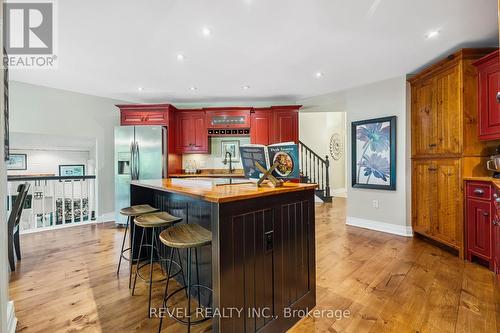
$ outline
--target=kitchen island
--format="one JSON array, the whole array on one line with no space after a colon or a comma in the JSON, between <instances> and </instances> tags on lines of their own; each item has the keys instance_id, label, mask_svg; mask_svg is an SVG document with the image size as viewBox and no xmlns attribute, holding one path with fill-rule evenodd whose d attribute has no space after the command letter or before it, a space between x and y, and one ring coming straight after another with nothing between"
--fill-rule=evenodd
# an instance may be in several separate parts
<instances>
[{"instance_id":1,"label":"kitchen island","mask_svg":"<svg viewBox=\"0 0 500 333\"><path fill-rule=\"evenodd\" d=\"M269 186L259 187L245 180L203 179L161 179L135 181L131 183L131 205L149 204L161 210L183 218L183 223L196 223L212 231L212 245L203 247L199 255L201 284L211 286L214 295L201 302L212 307L213 319L213 332L284 332L315 306L316 301L314 184L285 183L283 187L275 188Z\"/></svg>"}]
</instances>

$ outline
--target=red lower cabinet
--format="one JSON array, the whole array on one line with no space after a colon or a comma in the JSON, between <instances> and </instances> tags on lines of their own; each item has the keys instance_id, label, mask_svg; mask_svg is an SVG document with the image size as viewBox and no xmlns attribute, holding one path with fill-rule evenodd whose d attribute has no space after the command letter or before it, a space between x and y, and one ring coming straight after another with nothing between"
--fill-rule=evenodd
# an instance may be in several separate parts
<instances>
[{"instance_id":1,"label":"red lower cabinet","mask_svg":"<svg viewBox=\"0 0 500 333\"><path fill-rule=\"evenodd\" d=\"M497 191L490 182L485 182L467 181L466 184L466 250L467 260L471 261L476 258L478 258L487 263L490 269L494 270L495 262L500 262L500 234L497 235L496 220L498 219L495 199L498 197Z\"/></svg>"},{"instance_id":2,"label":"red lower cabinet","mask_svg":"<svg viewBox=\"0 0 500 333\"><path fill-rule=\"evenodd\" d=\"M494 258L493 262L494 270L497 275L497 277L500 283L500 220L498 216L495 216L493 228L493 258Z\"/></svg>"},{"instance_id":3,"label":"red lower cabinet","mask_svg":"<svg viewBox=\"0 0 500 333\"><path fill-rule=\"evenodd\" d=\"M491 202L468 198L467 203L467 256L470 261L474 255L490 262L491 260L491 227L492 225Z\"/></svg>"}]
</instances>

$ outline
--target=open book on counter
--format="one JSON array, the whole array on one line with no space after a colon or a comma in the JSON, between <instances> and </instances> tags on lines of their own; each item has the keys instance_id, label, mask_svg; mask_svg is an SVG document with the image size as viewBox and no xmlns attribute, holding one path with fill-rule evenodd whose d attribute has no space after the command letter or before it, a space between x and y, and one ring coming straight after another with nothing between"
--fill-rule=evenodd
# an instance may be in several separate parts
<instances>
[{"instance_id":1,"label":"open book on counter","mask_svg":"<svg viewBox=\"0 0 500 333\"><path fill-rule=\"evenodd\" d=\"M244 145L240 146L240 155L246 178L258 180L263 174L256 166L255 163L258 163L267 170L276 162L278 162L276 169L271 173L274 177L285 180L298 179L299 177L299 162L298 145L293 142L285 142L267 146L263 145L253 144Z\"/></svg>"}]
</instances>

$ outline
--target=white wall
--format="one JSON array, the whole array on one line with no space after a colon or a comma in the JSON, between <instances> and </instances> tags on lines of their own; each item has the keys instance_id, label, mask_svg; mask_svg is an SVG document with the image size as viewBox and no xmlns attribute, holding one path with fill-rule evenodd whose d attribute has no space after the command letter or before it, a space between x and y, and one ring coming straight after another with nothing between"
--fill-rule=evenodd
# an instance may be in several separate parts
<instances>
[{"instance_id":1,"label":"white wall","mask_svg":"<svg viewBox=\"0 0 500 333\"><path fill-rule=\"evenodd\" d=\"M346 184L345 151L339 160L334 160L331 156L329 151L331 134L338 133L344 140L344 146L345 148L346 124L346 116L344 112L321 112L299 111L299 139L306 145L323 158L328 155L330 163L330 186L332 194L336 195L345 193Z\"/></svg>"},{"instance_id":2,"label":"white wall","mask_svg":"<svg viewBox=\"0 0 500 333\"><path fill-rule=\"evenodd\" d=\"M338 92L303 100L298 102L312 111L326 111L330 112L345 111L347 115L347 138L350 138L351 125L352 121L362 120L386 116L397 116L397 142L396 191L387 191L352 188L350 178L351 162L351 142L347 139L347 166L349 178L347 182L347 223L394 233L407 235L411 234L411 222L407 214L410 209L406 194L407 190L406 176L409 159L407 140L406 80L404 76L382 81ZM379 200L379 208L373 208L372 204L373 200Z\"/></svg>"},{"instance_id":3,"label":"white wall","mask_svg":"<svg viewBox=\"0 0 500 333\"><path fill-rule=\"evenodd\" d=\"M89 168L90 153L89 151L49 150L26 149L15 149L15 145L10 153L27 154L27 170L8 170L6 174L11 175L45 174L59 175L59 165L77 164L81 164L85 165L85 171L86 175L93 175L95 171Z\"/></svg>"},{"instance_id":4,"label":"white wall","mask_svg":"<svg viewBox=\"0 0 500 333\"><path fill-rule=\"evenodd\" d=\"M241 145L250 143L250 137L231 137L214 137L210 138L210 154L183 154L183 168L185 169L189 161L194 161L198 169L227 169L230 167L222 163L224 156L221 156L221 141L239 141ZM232 164L233 168L238 169L243 169L240 158L237 162L233 160Z\"/></svg>"},{"instance_id":5,"label":"white wall","mask_svg":"<svg viewBox=\"0 0 500 333\"><path fill-rule=\"evenodd\" d=\"M114 208L114 127L119 125L119 110L113 105L125 102L105 98L87 95L56 89L12 81L10 85L10 108L11 112L10 125L11 131L23 133L34 133L50 135L56 134L71 137L77 137L95 140L96 144L96 154L97 158L96 167L98 175L98 215L113 214Z\"/></svg>"}]
</instances>

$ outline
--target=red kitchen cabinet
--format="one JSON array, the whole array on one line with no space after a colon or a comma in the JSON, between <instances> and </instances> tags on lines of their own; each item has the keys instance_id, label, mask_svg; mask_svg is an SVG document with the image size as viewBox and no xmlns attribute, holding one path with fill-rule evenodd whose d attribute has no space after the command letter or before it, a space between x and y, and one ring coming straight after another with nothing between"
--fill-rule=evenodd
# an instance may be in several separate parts
<instances>
[{"instance_id":1,"label":"red kitchen cabinet","mask_svg":"<svg viewBox=\"0 0 500 333\"><path fill-rule=\"evenodd\" d=\"M169 116L169 111L174 108L169 104L147 104L143 105L117 105L120 109L120 124L123 126L154 125L159 125L168 126Z\"/></svg>"},{"instance_id":2,"label":"red kitchen cabinet","mask_svg":"<svg viewBox=\"0 0 500 333\"><path fill-rule=\"evenodd\" d=\"M208 138L207 129L205 121L205 113L198 111L182 111L177 114L177 131L178 135L177 144L177 149L179 153L209 153L208 144Z\"/></svg>"},{"instance_id":3,"label":"red kitchen cabinet","mask_svg":"<svg viewBox=\"0 0 500 333\"><path fill-rule=\"evenodd\" d=\"M480 59L474 63L478 70L478 131L480 140L495 140L500 139L500 105L497 94L500 94L500 67L499 50L490 54Z\"/></svg>"},{"instance_id":4,"label":"red kitchen cabinet","mask_svg":"<svg viewBox=\"0 0 500 333\"><path fill-rule=\"evenodd\" d=\"M488 182L467 182L466 185L466 248L467 260L471 261L474 257L482 259L488 262L489 268L493 270L493 265L494 259L492 245L494 244L493 225L495 218L495 205L491 195L491 184Z\"/></svg>"},{"instance_id":5,"label":"red kitchen cabinet","mask_svg":"<svg viewBox=\"0 0 500 333\"><path fill-rule=\"evenodd\" d=\"M266 109L264 110L258 110L254 111L251 115L251 119L250 134L252 144L259 144L268 145L273 142L272 133L273 135L272 120L273 115L270 109Z\"/></svg>"},{"instance_id":6,"label":"red kitchen cabinet","mask_svg":"<svg viewBox=\"0 0 500 333\"><path fill-rule=\"evenodd\" d=\"M493 230L493 261L494 271L497 275L497 277L500 283L500 219L497 214L494 219Z\"/></svg>"},{"instance_id":7,"label":"red kitchen cabinet","mask_svg":"<svg viewBox=\"0 0 500 333\"><path fill-rule=\"evenodd\" d=\"M204 108L206 115L206 120L207 128L215 129L234 128L250 128L250 108L238 107L234 107L232 108Z\"/></svg>"},{"instance_id":8,"label":"red kitchen cabinet","mask_svg":"<svg viewBox=\"0 0 500 333\"><path fill-rule=\"evenodd\" d=\"M299 138L298 127L298 108L301 106L292 106L294 107L278 108L272 108L273 116L273 129L274 133L273 138L273 143L286 142L292 141L298 143Z\"/></svg>"},{"instance_id":9,"label":"red kitchen cabinet","mask_svg":"<svg viewBox=\"0 0 500 333\"><path fill-rule=\"evenodd\" d=\"M480 257L488 261L491 261L491 228L492 224L491 203L488 201L482 201L469 198L467 202L467 237L468 251L467 253L469 261L473 255Z\"/></svg>"}]
</instances>

